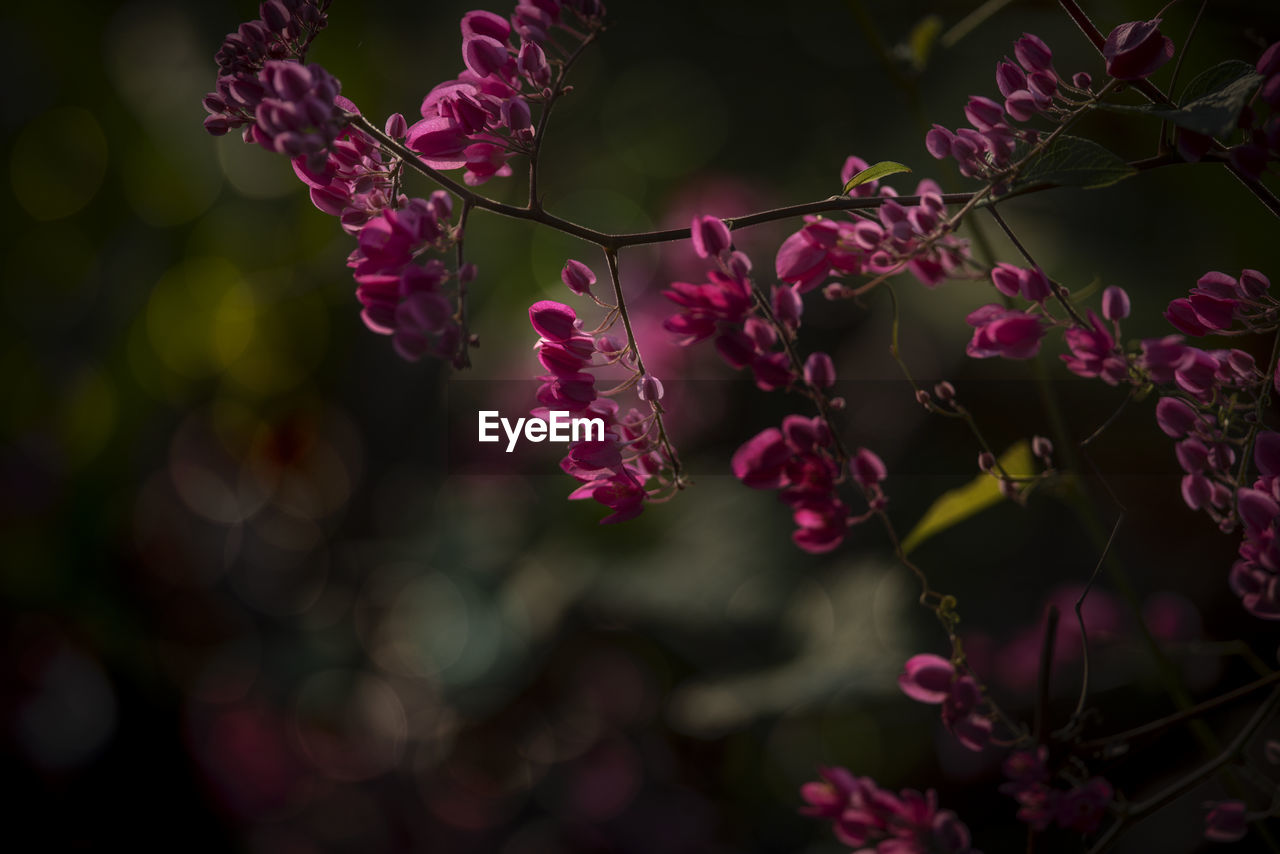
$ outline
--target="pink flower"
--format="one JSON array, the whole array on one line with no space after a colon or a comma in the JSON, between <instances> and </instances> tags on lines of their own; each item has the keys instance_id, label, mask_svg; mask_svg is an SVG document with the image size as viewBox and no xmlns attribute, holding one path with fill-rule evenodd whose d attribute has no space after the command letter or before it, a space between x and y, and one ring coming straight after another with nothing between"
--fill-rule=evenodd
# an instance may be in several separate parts
<instances>
[{"instance_id":1,"label":"pink flower","mask_svg":"<svg viewBox=\"0 0 1280 854\"><path fill-rule=\"evenodd\" d=\"M971 849L969 830L952 811L939 809L935 792L931 790L923 794L906 788L897 794L881 789L870 777L855 777L843 768L820 769L823 781L803 784L800 794L808 804L799 810L804 814L832 821L834 834L841 843L861 851L889 854L977 854Z\"/></svg>"},{"instance_id":2,"label":"pink flower","mask_svg":"<svg viewBox=\"0 0 1280 854\"><path fill-rule=\"evenodd\" d=\"M977 713L976 709L981 701L981 691L975 680L967 675L958 675L951 662L936 655L919 654L906 661L903 672L899 677L899 686L908 697L929 704L942 704L942 722L962 744L970 750L979 751L989 742L992 725L989 719Z\"/></svg>"},{"instance_id":3,"label":"pink flower","mask_svg":"<svg viewBox=\"0 0 1280 854\"><path fill-rule=\"evenodd\" d=\"M986 358L997 356L1013 359L1025 359L1036 356L1045 330L1040 319L1026 313L991 304L978 309L968 316L965 321L976 329L966 352L973 358Z\"/></svg>"},{"instance_id":4,"label":"pink flower","mask_svg":"<svg viewBox=\"0 0 1280 854\"><path fill-rule=\"evenodd\" d=\"M717 256L729 249L731 242L730 232L726 224L721 220L712 216L695 216L691 223L691 232L692 240L696 253L703 258L709 258Z\"/></svg>"},{"instance_id":5,"label":"pink flower","mask_svg":"<svg viewBox=\"0 0 1280 854\"><path fill-rule=\"evenodd\" d=\"M551 341L567 341L575 335L576 314L572 308L564 304L549 300L543 300L533 304L528 311L531 324L540 336Z\"/></svg>"},{"instance_id":6,"label":"pink flower","mask_svg":"<svg viewBox=\"0 0 1280 854\"><path fill-rule=\"evenodd\" d=\"M1103 50L1107 73L1117 79L1130 81L1144 79L1172 58L1174 51L1173 41L1159 31L1160 18L1144 22L1133 22L1122 24L1113 29L1106 39Z\"/></svg>"},{"instance_id":7,"label":"pink flower","mask_svg":"<svg viewBox=\"0 0 1280 854\"><path fill-rule=\"evenodd\" d=\"M1231 842L1238 841L1246 835L1247 831L1245 804L1237 799L1213 802L1207 802L1203 805L1209 809L1205 817L1205 839L1216 842Z\"/></svg>"}]
</instances>

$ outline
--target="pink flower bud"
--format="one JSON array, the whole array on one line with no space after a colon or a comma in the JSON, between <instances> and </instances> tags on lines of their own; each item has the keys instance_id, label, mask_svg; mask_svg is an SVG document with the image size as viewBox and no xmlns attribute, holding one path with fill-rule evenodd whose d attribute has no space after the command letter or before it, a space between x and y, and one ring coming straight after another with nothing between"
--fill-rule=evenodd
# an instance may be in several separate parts
<instances>
[{"instance_id":1,"label":"pink flower bud","mask_svg":"<svg viewBox=\"0 0 1280 854\"><path fill-rule=\"evenodd\" d=\"M772 287L771 302L774 314L781 323L793 327L798 326L803 309L803 301L794 288L786 285L776 285Z\"/></svg>"},{"instance_id":2,"label":"pink flower bud","mask_svg":"<svg viewBox=\"0 0 1280 854\"><path fill-rule=\"evenodd\" d=\"M475 280L478 272L477 266L473 263L466 263L459 267L457 275L460 283L466 284Z\"/></svg>"},{"instance_id":3,"label":"pink flower bud","mask_svg":"<svg viewBox=\"0 0 1280 854\"><path fill-rule=\"evenodd\" d=\"M384 128L386 135L395 139L401 139L406 135L408 126L404 117L401 113L393 113L387 120Z\"/></svg>"},{"instance_id":4,"label":"pink flower bud","mask_svg":"<svg viewBox=\"0 0 1280 854\"><path fill-rule=\"evenodd\" d=\"M1087 72L1078 72L1072 76L1072 84L1078 88L1087 91L1091 89L1092 83L1092 76Z\"/></svg>"},{"instance_id":5,"label":"pink flower bud","mask_svg":"<svg viewBox=\"0 0 1280 854\"><path fill-rule=\"evenodd\" d=\"M1052 457L1053 449L1053 444L1048 438L1041 436L1034 436L1032 442L1032 451L1034 456L1043 460L1048 460Z\"/></svg>"},{"instance_id":6,"label":"pink flower bud","mask_svg":"<svg viewBox=\"0 0 1280 854\"><path fill-rule=\"evenodd\" d=\"M1259 271L1250 269L1244 269L1238 281L1237 292L1242 298L1255 300L1261 298L1270 287L1269 279Z\"/></svg>"},{"instance_id":7,"label":"pink flower bud","mask_svg":"<svg viewBox=\"0 0 1280 854\"><path fill-rule=\"evenodd\" d=\"M538 87L545 87L550 79L551 71L544 52L538 44L525 40L520 49L517 59L517 70L526 77Z\"/></svg>"},{"instance_id":8,"label":"pink flower bud","mask_svg":"<svg viewBox=\"0 0 1280 854\"><path fill-rule=\"evenodd\" d=\"M565 264L561 273L561 278L565 285L573 292L580 295L586 295L590 293L590 288L596 281L596 276L588 266L581 262L570 258Z\"/></svg>"},{"instance_id":9,"label":"pink flower bud","mask_svg":"<svg viewBox=\"0 0 1280 854\"><path fill-rule=\"evenodd\" d=\"M929 410L931 403L931 398L929 392L923 389L918 389L915 394L917 402L922 406Z\"/></svg>"},{"instance_id":10,"label":"pink flower bud","mask_svg":"<svg viewBox=\"0 0 1280 854\"><path fill-rule=\"evenodd\" d=\"M1010 297L1016 296L1019 292L1021 279L1021 269L1011 264L999 263L991 270L991 279L996 288L1003 294Z\"/></svg>"},{"instance_id":11,"label":"pink flower bud","mask_svg":"<svg viewBox=\"0 0 1280 854\"><path fill-rule=\"evenodd\" d=\"M978 468L985 473L989 472L995 467L996 461L994 455L989 452L984 451L979 454L978 459Z\"/></svg>"},{"instance_id":12,"label":"pink flower bud","mask_svg":"<svg viewBox=\"0 0 1280 854\"><path fill-rule=\"evenodd\" d=\"M818 388L829 388L835 383L836 373L834 364L830 356L822 352L813 352L807 359L804 366L804 377L807 382Z\"/></svg>"},{"instance_id":13,"label":"pink flower bud","mask_svg":"<svg viewBox=\"0 0 1280 854\"><path fill-rule=\"evenodd\" d=\"M887 472L885 464L875 453L865 448L859 448L850 461L850 470L855 481L864 488L876 486L886 478Z\"/></svg>"},{"instance_id":14,"label":"pink flower bud","mask_svg":"<svg viewBox=\"0 0 1280 854\"><path fill-rule=\"evenodd\" d=\"M1028 73L1035 72L1052 72L1052 53L1048 46L1039 38L1033 34L1025 33L1014 45L1015 55L1021 65Z\"/></svg>"},{"instance_id":15,"label":"pink flower bud","mask_svg":"<svg viewBox=\"0 0 1280 854\"><path fill-rule=\"evenodd\" d=\"M1164 433L1173 438L1181 438L1186 436L1195 426L1198 420L1196 413L1188 404L1174 397L1164 397L1156 404L1156 414L1157 424Z\"/></svg>"},{"instance_id":16,"label":"pink flower bud","mask_svg":"<svg viewBox=\"0 0 1280 854\"><path fill-rule=\"evenodd\" d=\"M717 256L731 245L730 233L726 224L715 216L694 216L691 225L691 234L695 250L700 257L705 258Z\"/></svg>"},{"instance_id":17,"label":"pink flower bud","mask_svg":"<svg viewBox=\"0 0 1280 854\"><path fill-rule=\"evenodd\" d=\"M464 62L467 68L481 78L489 77L501 69L509 59L507 45L495 38L484 35L471 35L464 39L462 50Z\"/></svg>"},{"instance_id":18,"label":"pink flower bud","mask_svg":"<svg viewBox=\"0 0 1280 854\"><path fill-rule=\"evenodd\" d=\"M1121 287L1111 286L1105 290L1102 299L1102 313L1105 318L1112 321L1119 321L1128 317L1130 312L1130 300L1127 294Z\"/></svg>"},{"instance_id":19,"label":"pink flower bud","mask_svg":"<svg viewBox=\"0 0 1280 854\"><path fill-rule=\"evenodd\" d=\"M1216 842L1232 842L1240 840L1246 835L1247 827L1244 803L1238 800L1228 800L1216 802L1207 802L1203 805L1209 809L1205 817L1205 839Z\"/></svg>"},{"instance_id":20,"label":"pink flower bud","mask_svg":"<svg viewBox=\"0 0 1280 854\"><path fill-rule=\"evenodd\" d=\"M996 78L998 87L1002 95L1007 98L1017 91L1027 89L1027 78L1025 72L1007 58L998 64Z\"/></svg>"},{"instance_id":21,"label":"pink flower bud","mask_svg":"<svg viewBox=\"0 0 1280 854\"><path fill-rule=\"evenodd\" d=\"M637 394L642 401L651 402L657 402L663 397L664 391L662 384L659 380L651 375L646 374L640 380L637 386Z\"/></svg>"},{"instance_id":22,"label":"pink flower bud","mask_svg":"<svg viewBox=\"0 0 1280 854\"><path fill-rule=\"evenodd\" d=\"M953 385L947 381L941 381L934 386L934 394L941 400L949 402L954 399L956 395L956 391Z\"/></svg>"},{"instance_id":23,"label":"pink flower bud","mask_svg":"<svg viewBox=\"0 0 1280 854\"><path fill-rule=\"evenodd\" d=\"M1107 73L1114 78L1128 81L1144 79L1173 57L1174 47L1172 40L1164 36L1159 30L1160 18L1144 22L1131 22L1119 25L1107 36L1103 50Z\"/></svg>"}]
</instances>

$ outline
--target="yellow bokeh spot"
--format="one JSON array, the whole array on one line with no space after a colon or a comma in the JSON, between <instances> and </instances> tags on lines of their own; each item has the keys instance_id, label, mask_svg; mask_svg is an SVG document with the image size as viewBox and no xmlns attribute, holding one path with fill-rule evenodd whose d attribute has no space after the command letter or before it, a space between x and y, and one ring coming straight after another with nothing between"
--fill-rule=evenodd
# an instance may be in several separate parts
<instances>
[{"instance_id":1,"label":"yellow bokeh spot","mask_svg":"<svg viewBox=\"0 0 1280 854\"><path fill-rule=\"evenodd\" d=\"M152 347L162 363L173 372L189 379L199 379L219 372L248 347L253 335L255 311L253 297L237 268L222 258L196 258L186 260L165 273L153 288L146 312L147 334Z\"/></svg>"}]
</instances>

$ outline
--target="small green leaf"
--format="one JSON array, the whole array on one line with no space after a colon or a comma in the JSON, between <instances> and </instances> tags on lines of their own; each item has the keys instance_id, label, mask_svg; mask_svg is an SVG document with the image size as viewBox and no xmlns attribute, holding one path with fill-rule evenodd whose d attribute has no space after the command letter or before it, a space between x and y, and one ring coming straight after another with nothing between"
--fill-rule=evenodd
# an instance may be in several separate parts
<instances>
[{"instance_id":1,"label":"small green leaf","mask_svg":"<svg viewBox=\"0 0 1280 854\"><path fill-rule=\"evenodd\" d=\"M1183 90L1178 101L1183 106L1224 89L1237 81L1250 75L1256 75L1254 65L1240 60L1227 60L1208 69L1195 77Z\"/></svg>"},{"instance_id":2,"label":"small green leaf","mask_svg":"<svg viewBox=\"0 0 1280 854\"><path fill-rule=\"evenodd\" d=\"M926 68L930 54L942 30L943 25L941 17L935 14L930 14L920 20L912 29L908 37L907 44L909 54L914 68L918 71L922 71Z\"/></svg>"},{"instance_id":3,"label":"small green leaf","mask_svg":"<svg viewBox=\"0 0 1280 854\"><path fill-rule=\"evenodd\" d=\"M903 554L909 553L926 540L956 525L1003 500L998 480L994 475L983 473L966 485L949 491L939 497L902 541ZM1024 440L1013 445L1000 456L999 464L1010 477L1026 477L1034 474L1034 463L1029 444Z\"/></svg>"},{"instance_id":4,"label":"small green leaf","mask_svg":"<svg viewBox=\"0 0 1280 854\"><path fill-rule=\"evenodd\" d=\"M1201 73L1188 84L1181 97L1181 106L1175 109L1156 105L1135 106L1102 103L1099 107L1108 111L1152 116L1204 135L1215 137L1227 136L1235 130L1241 111L1262 80L1250 64L1236 60L1228 60Z\"/></svg>"},{"instance_id":5,"label":"small green leaf","mask_svg":"<svg viewBox=\"0 0 1280 854\"><path fill-rule=\"evenodd\" d=\"M1138 171L1117 155L1097 143L1081 138L1063 135L1051 142L1040 155L1024 169L1014 186L1022 186L1043 183L1058 186L1092 188L1108 186L1133 175Z\"/></svg>"},{"instance_id":6,"label":"small green leaf","mask_svg":"<svg viewBox=\"0 0 1280 854\"><path fill-rule=\"evenodd\" d=\"M855 187L894 174L913 171L908 167L895 161L881 161L854 175L844 186L842 193L846 194Z\"/></svg>"}]
</instances>

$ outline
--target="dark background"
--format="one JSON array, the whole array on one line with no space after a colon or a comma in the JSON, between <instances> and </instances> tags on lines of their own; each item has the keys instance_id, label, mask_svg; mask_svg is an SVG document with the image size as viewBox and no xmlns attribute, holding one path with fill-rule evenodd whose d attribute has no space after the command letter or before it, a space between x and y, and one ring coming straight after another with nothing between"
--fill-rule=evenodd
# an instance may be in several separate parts
<instances>
[{"instance_id":1,"label":"dark background","mask_svg":"<svg viewBox=\"0 0 1280 854\"><path fill-rule=\"evenodd\" d=\"M0 714L10 833L35 832L41 851L118 846L218 851L673 852L838 852L826 827L797 816L798 786L829 763L893 787L935 788L988 852L1022 847L1011 801L995 792L1002 750L968 754L894 683L906 657L947 647L880 530L866 525L833 555L809 556L792 547L787 509L727 475L733 449L804 402L760 392L703 348L674 352L661 328L663 284L701 271L687 244L625 251L621 262L647 363L670 387L671 429L697 485L625 526L599 528L600 507L563 500L572 487L547 449L523 452L508 471L474 458L467 435L481 406L518 416L531 404L536 367L525 309L533 299L568 299L557 272L570 255L605 271L589 245L479 212L468 230L480 348L467 375L404 361L361 324L345 259L353 242L311 205L284 160L200 127L221 36L257 13L252 4L72 3L21 4L0 18L6 164L0 466L4 481L0 544L6 619ZM905 161L916 173L890 181L906 193L925 175L958 192L971 186L922 147L928 123L959 126L968 94L995 95L994 65L1024 30L1048 40L1059 71L1102 73L1100 61L1054 3L1015 2L917 70L894 51L929 13L948 30L976 3L631 3L615 0L606 37L586 53L549 131L542 182L551 211L600 229L683 226L694 211L725 216L832 195L845 156ZM1128 515L1112 552L1133 586L1130 598L1107 575L1090 601L1097 736L1173 710L1134 619L1145 608L1176 677L1196 700L1239 685L1274 663L1275 627L1246 615L1225 584L1236 541L1180 504L1174 455L1147 402L1129 405L1094 450ZM1101 190L1050 192L1009 202L1004 212L1043 267L1077 293L1117 283L1134 297L1128 339L1169 334L1161 310L1207 270L1280 272L1277 222L1220 167L1181 165ZM925 544L914 556L937 588L956 594L973 662L1008 711L1030 718L1042 613L1089 577L1118 507L1092 479L1093 512L1080 515L1052 488L1022 508L1005 502ZM875 448L888 463L892 519L906 532L940 492L972 478L977 447L962 427L920 411L888 352L889 301L878 292L859 305L808 299L802 343L837 358L850 445ZM1053 390L1076 441L1094 431L1123 400L1125 392L1066 375L1051 344L1037 363L966 361L964 313L992 298L984 284L899 281L904 357L922 380L951 379L997 449L1050 429L1044 390ZM312 52L368 115L414 114L422 95L460 69L459 3L338 3ZM1280 32L1273 2L1212 2L1180 80L1229 57L1253 61ZM1101 772L1135 800L1207 754L1180 731ZM1208 784L1127 836L1122 850L1195 851ZM1156 126L1100 116L1081 129L1129 158L1153 153ZM799 224L786 221L735 235L768 283L777 244ZM1052 711L1062 721L1079 687L1077 640L1063 630ZM1155 14L1154 3L1091 3L1102 28ZM1250 709L1243 702L1208 718L1225 742ZM1164 28L1181 48L1195 5L1175 4ZM495 197L520 201L520 178L487 185ZM860 7L886 48L882 62L857 21ZM1269 341L1233 341L1265 360ZM1001 259L1017 260L983 221Z\"/></svg>"}]
</instances>

